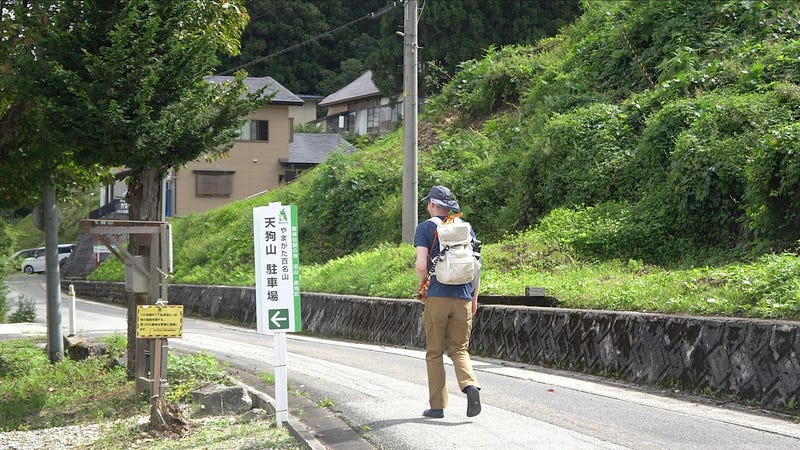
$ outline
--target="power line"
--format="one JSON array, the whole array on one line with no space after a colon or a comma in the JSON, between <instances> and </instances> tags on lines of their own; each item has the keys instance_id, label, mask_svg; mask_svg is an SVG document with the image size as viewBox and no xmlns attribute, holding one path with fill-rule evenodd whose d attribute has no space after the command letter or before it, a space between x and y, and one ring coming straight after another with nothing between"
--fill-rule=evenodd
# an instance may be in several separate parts
<instances>
[{"instance_id":1,"label":"power line","mask_svg":"<svg viewBox=\"0 0 800 450\"><path fill-rule=\"evenodd\" d=\"M331 35L364 19L376 19L388 13L402 2L398 0L393 2L385 7L342 25L332 30L325 32L301 42L256 59L219 73L216 75L225 75L255 64L259 63L276 56L283 54L320 39L323 37ZM260 17L263 13L255 17Z\"/></svg>"}]
</instances>

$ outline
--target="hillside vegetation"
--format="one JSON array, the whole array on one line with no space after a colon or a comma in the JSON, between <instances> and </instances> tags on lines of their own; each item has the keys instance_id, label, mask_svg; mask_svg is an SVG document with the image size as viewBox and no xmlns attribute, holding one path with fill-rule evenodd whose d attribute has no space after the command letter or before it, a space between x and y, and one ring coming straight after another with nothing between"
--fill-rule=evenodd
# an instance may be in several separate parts
<instances>
[{"instance_id":1,"label":"hillside vegetation","mask_svg":"<svg viewBox=\"0 0 800 450\"><path fill-rule=\"evenodd\" d=\"M795 253L800 232L800 7L793 1L583 1L584 14L560 34L535 45L488 48L483 59L468 61L437 97L428 100L421 123L419 181L421 197L433 183L451 186L486 247L483 293L520 295L526 285L545 286L564 306L800 318L800 261ZM293 183L260 197L175 221L177 283L253 284L252 207L275 201L299 205L302 290L407 297L414 291L413 248L400 242L402 155L401 135L399 131L352 155L337 154Z\"/></svg>"}]
</instances>

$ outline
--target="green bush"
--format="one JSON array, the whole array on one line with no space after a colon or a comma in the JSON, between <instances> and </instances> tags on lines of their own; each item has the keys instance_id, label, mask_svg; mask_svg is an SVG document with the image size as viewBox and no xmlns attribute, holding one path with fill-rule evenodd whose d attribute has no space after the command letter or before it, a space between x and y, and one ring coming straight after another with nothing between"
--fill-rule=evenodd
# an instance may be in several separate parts
<instances>
[{"instance_id":1,"label":"green bush","mask_svg":"<svg viewBox=\"0 0 800 450\"><path fill-rule=\"evenodd\" d=\"M125 266L120 261L115 258L111 258L99 265L96 270L91 273L87 276L87 280L94 281L120 282L125 280Z\"/></svg>"},{"instance_id":2,"label":"green bush","mask_svg":"<svg viewBox=\"0 0 800 450\"><path fill-rule=\"evenodd\" d=\"M317 168L314 179L310 182L305 196L297 201L301 252L301 262L321 262L359 250L369 248L381 242L397 242L400 237L400 200L402 181L402 156L400 138L402 133L393 133L379 139L372 147L350 155L334 154L323 164Z\"/></svg>"},{"instance_id":3,"label":"green bush","mask_svg":"<svg viewBox=\"0 0 800 450\"><path fill-rule=\"evenodd\" d=\"M595 104L589 107L580 108L566 114L554 114L540 131L538 139L532 142L531 151L526 154L523 172L525 180L521 185L521 190L531 205L538 205L532 210L540 214L561 206L590 205L615 199L625 200L634 192L633 180L629 180L630 166L633 161L630 131L627 118L620 108L613 105Z\"/></svg>"},{"instance_id":4,"label":"green bush","mask_svg":"<svg viewBox=\"0 0 800 450\"><path fill-rule=\"evenodd\" d=\"M405 244L397 245L383 244L372 250L356 253L327 261L325 264L317 265L301 266L301 274L300 281L302 290L306 292L318 292L387 297L412 298L418 286L414 265L415 251L411 245Z\"/></svg>"},{"instance_id":5,"label":"green bush","mask_svg":"<svg viewBox=\"0 0 800 450\"><path fill-rule=\"evenodd\" d=\"M0 324L4 321L9 309L8 301L7 297L8 289L5 282L8 273L16 271L15 266L16 262L10 258L16 246L16 234L11 226L4 218L0 217Z\"/></svg>"},{"instance_id":6,"label":"green bush","mask_svg":"<svg viewBox=\"0 0 800 450\"><path fill-rule=\"evenodd\" d=\"M224 368L210 353L204 352L191 355L181 356L170 352L168 356L168 378L170 382L170 386L166 396L169 401L177 402L191 400L190 393L195 390L212 383L231 384Z\"/></svg>"},{"instance_id":7,"label":"green bush","mask_svg":"<svg viewBox=\"0 0 800 450\"><path fill-rule=\"evenodd\" d=\"M761 140L747 169L748 187L746 194L748 215L752 221L752 227L757 236L777 243L780 248L795 243L800 237L800 125L796 122L773 129Z\"/></svg>"},{"instance_id":8,"label":"green bush","mask_svg":"<svg viewBox=\"0 0 800 450\"><path fill-rule=\"evenodd\" d=\"M17 307L9 316L8 322L13 323L30 323L35 321L36 317L35 303L34 303L33 299L27 297L23 297L19 299L18 298Z\"/></svg>"}]
</instances>

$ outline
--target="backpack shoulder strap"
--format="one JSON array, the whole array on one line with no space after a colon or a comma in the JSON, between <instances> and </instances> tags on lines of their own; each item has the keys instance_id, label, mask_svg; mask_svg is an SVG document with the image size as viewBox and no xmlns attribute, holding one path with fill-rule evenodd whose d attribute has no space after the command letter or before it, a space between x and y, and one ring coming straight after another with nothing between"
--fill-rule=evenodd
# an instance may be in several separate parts
<instances>
[{"instance_id":1,"label":"backpack shoulder strap","mask_svg":"<svg viewBox=\"0 0 800 450\"><path fill-rule=\"evenodd\" d=\"M445 218L444 223L458 223L462 222L462 213L455 213L457 214L448 215L446 219Z\"/></svg>"},{"instance_id":2,"label":"backpack shoulder strap","mask_svg":"<svg viewBox=\"0 0 800 450\"><path fill-rule=\"evenodd\" d=\"M427 261L429 270L428 271L428 279L432 275L433 269L432 263L433 255L433 249L438 239L438 226L442 224L442 220L438 217L434 216L427 220L433 222L436 226L434 229L434 233L431 244L429 247L428 257Z\"/></svg>"}]
</instances>

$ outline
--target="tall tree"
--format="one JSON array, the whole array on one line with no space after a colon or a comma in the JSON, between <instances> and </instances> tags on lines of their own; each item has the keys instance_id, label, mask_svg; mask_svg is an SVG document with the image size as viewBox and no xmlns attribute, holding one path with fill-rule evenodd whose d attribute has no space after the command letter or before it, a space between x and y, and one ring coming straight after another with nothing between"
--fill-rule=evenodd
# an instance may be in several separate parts
<instances>
[{"instance_id":1,"label":"tall tree","mask_svg":"<svg viewBox=\"0 0 800 450\"><path fill-rule=\"evenodd\" d=\"M169 167L178 167L202 155L217 155L227 150L247 113L266 101L261 92L248 95L240 74L230 85L212 84L203 79L218 65L217 53L235 54L248 17L241 0L149 0L83 1L54 0L49 2L14 2L13 20L32 19L21 46L33 56L14 68L21 79L28 80L37 108L26 109L24 113L41 115L41 126L36 131L40 147L57 149L51 154L36 154L44 158L67 158L66 162L84 167L126 167L130 170L129 185L130 219L148 221L159 220L161 178ZM128 317L128 339L129 375L135 374L135 310L137 304L153 303L148 294L136 294L130 299ZM132 254L147 256L150 252L147 237L131 236L128 247ZM18 102L26 98L17 90Z\"/></svg>"},{"instance_id":2,"label":"tall tree","mask_svg":"<svg viewBox=\"0 0 800 450\"><path fill-rule=\"evenodd\" d=\"M73 149L54 136L53 127L54 116L48 114L49 100L38 95L35 78L30 75L39 71L35 68L42 63L36 56L37 45L34 35L43 28L50 25L46 9L29 7L23 2L2 2L0 9L0 181L0 209L12 209L30 207L41 200L41 188L50 177L57 179L62 188L75 188L97 183L98 166L86 166L85 170L75 164Z\"/></svg>"}]
</instances>

